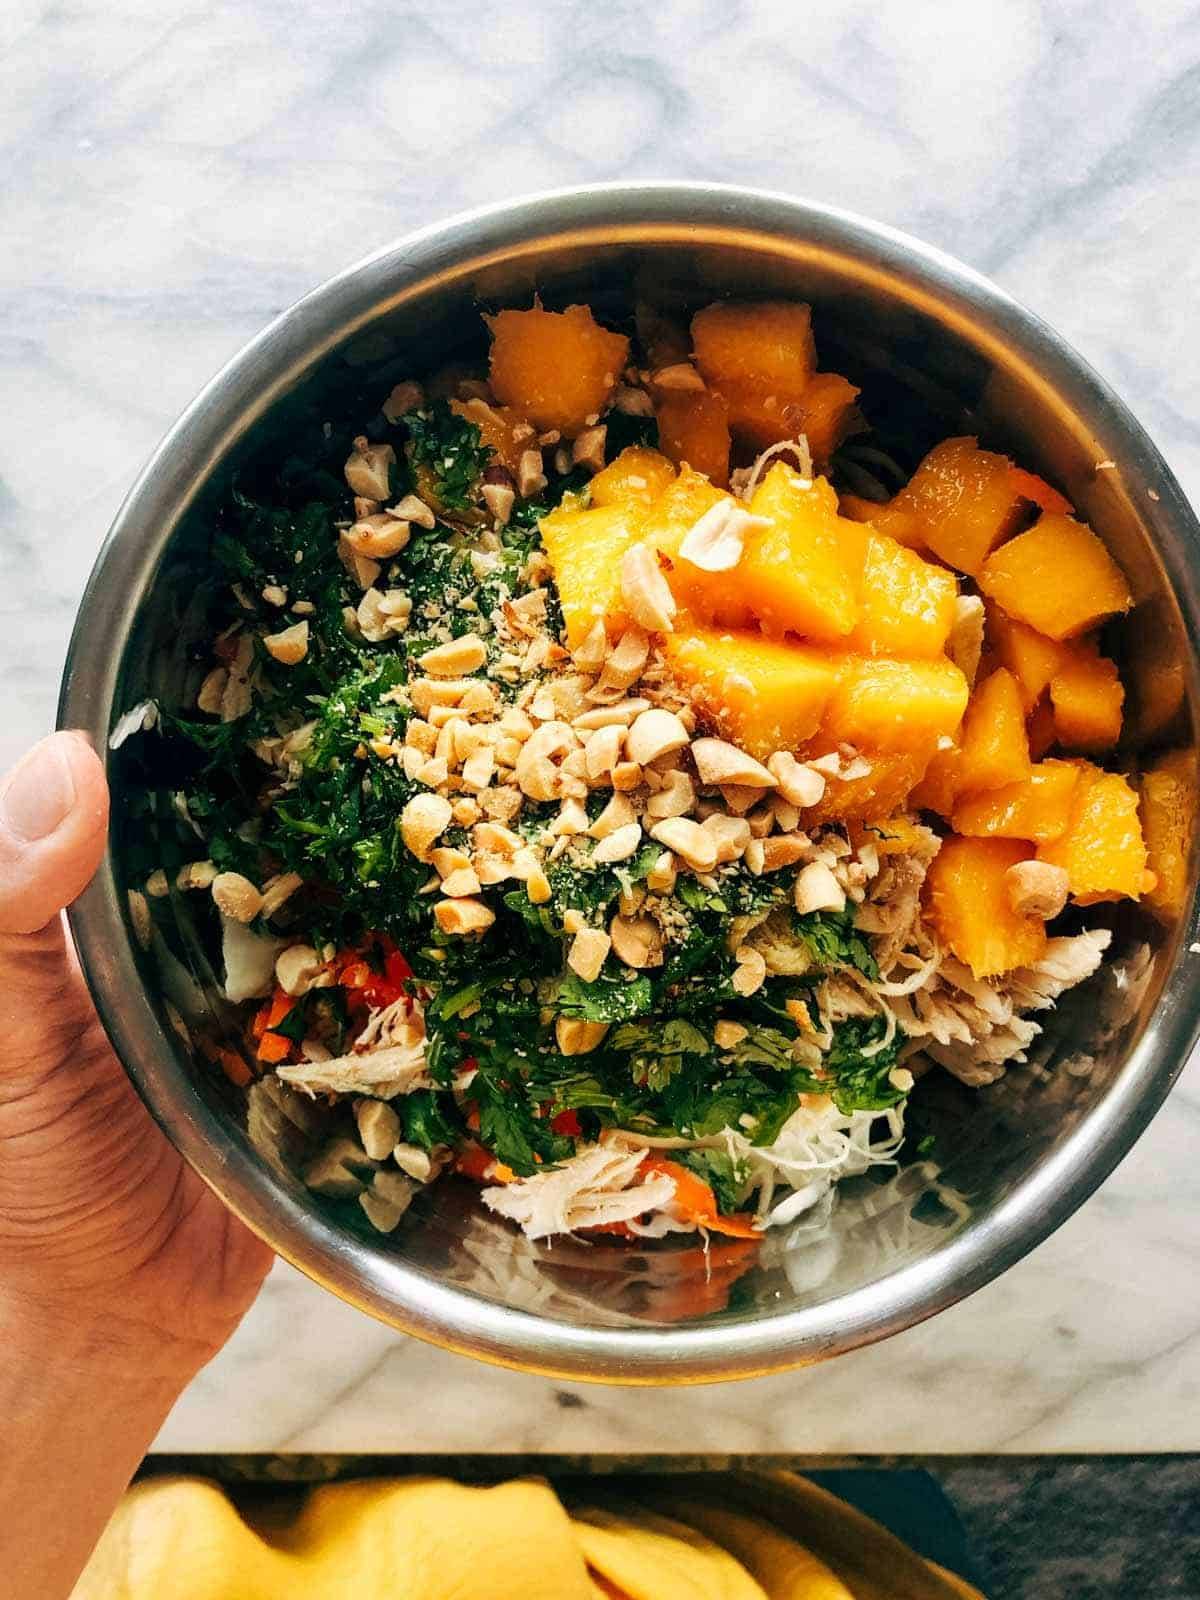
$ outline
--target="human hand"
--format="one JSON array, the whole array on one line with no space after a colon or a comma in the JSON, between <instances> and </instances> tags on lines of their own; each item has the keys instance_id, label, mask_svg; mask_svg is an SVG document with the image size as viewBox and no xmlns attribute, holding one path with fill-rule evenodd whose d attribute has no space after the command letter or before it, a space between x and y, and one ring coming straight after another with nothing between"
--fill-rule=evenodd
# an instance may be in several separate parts
<instances>
[{"instance_id":1,"label":"human hand","mask_svg":"<svg viewBox=\"0 0 1200 1600\"><path fill-rule=\"evenodd\" d=\"M119 1378L128 1373L180 1387L222 1346L254 1298L270 1262L270 1253L198 1179L154 1124L108 1044L63 931L60 912L89 882L103 853L109 800L101 763L83 736L60 732L36 745L0 783L0 1310L8 1324L49 1345L86 1349L88 1366Z\"/></svg>"}]
</instances>

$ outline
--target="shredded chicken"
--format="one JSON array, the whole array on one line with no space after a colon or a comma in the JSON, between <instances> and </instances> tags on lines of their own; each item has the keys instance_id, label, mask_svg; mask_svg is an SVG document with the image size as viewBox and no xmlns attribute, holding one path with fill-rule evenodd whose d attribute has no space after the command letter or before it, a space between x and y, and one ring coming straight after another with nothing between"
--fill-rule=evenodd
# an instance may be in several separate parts
<instances>
[{"instance_id":1,"label":"shredded chicken","mask_svg":"<svg viewBox=\"0 0 1200 1600\"><path fill-rule=\"evenodd\" d=\"M352 1053L324 1061L309 1061L276 1067L277 1076L295 1088L314 1096L326 1093L364 1095L386 1100L434 1085L426 1070L423 1041L419 1038L360 1053Z\"/></svg>"},{"instance_id":2,"label":"shredded chicken","mask_svg":"<svg viewBox=\"0 0 1200 1600\"><path fill-rule=\"evenodd\" d=\"M574 1157L557 1167L504 1185L485 1188L482 1199L492 1210L518 1223L531 1240L616 1222L629 1222L643 1214L666 1207L674 1197L675 1187L670 1177L658 1172L640 1182L636 1181L646 1148L596 1145L581 1148Z\"/></svg>"},{"instance_id":3,"label":"shredded chicken","mask_svg":"<svg viewBox=\"0 0 1200 1600\"><path fill-rule=\"evenodd\" d=\"M925 1054L969 1086L976 1087L996 1081L1011 1061L1023 1061L1029 1046L1042 1030L1040 1024L1022 1013L1048 1009L1062 993L1095 973L1111 940L1110 931L1101 929L1049 940L1045 956L1036 964L995 980L977 980L959 963L947 957L928 985L903 1001L894 1002L900 1026L910 1039L921 1040Z\"/></svg>"}]
</instances>

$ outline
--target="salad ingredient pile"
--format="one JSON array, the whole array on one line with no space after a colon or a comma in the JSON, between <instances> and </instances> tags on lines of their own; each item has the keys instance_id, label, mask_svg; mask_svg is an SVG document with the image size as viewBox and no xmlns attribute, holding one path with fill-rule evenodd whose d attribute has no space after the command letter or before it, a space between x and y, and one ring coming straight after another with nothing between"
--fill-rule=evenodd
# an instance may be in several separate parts
<instances>
[{"instance_id":1,"label":"salad ingredient pile","mask_svg":"<svg viewBox=\"0 0 1200 1600\"><path fill-rule=\"evenodd\" d=\"M198 666L194 708L160 714L161 731L188 751L186 780L169 785L187 855L161 863L130 897L143 929L172 894L207 893L236 1028L201 1047L239 1085L264 1077L320 1104L328 1130L304 1180L391 1231L422 1187L453 1171L482 1184L485 1204L538 1239L565 1232L639 1238L699 1230L749 1238L805 1213L840 1179L898 1159L907 1097L934 1066L981 1085L1021 1060L1059 994L1098 969L1111 935L1077 910L1125 896L1169 912L1183 867L1174 815L1189 778L1174 756L1143 777L1105 766L1122 736L1124 687L1099 630L1133 604L1125 576L1055 488L968 437L937 444L906 481L868 444L854 384L819 370L807 305L717 302L684 322L642 308L635 335L603 328L588 308L504 310L489 318L490 364L392 383L351 441L327 426L310 450L237 487L213 535L212 654Z\"/></svg>"}]
</instances>

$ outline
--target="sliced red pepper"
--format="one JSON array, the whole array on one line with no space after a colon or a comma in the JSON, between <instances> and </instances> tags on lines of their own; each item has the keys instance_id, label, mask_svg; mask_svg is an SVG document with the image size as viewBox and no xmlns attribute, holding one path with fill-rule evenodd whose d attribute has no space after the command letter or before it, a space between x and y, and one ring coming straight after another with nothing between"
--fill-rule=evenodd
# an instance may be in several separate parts
<instances>
[{"instance_id":1,"label":"sliced red pepper","mask_svg":"<svg viewBox=\"0 0 1200 1600\"><path fill-rule=\"evenodd\" d=\"M460 1147L455 1158L456 1171L476 1182L506 1184L512 1182L516 1175L508 1166L500 1162L484 1147L472 1141Z\"/></svg>"},{"instance_id":2,"label":"sliced red pepper","mask_svg":"<svg viewBox=\"0 0 1200 1600\"><path fill-rule=\"evenodd\" d=\"M557 1114L551 1121L551 1127L554 1133L575 1138L581 1137L583 1129L575 1109L567 1109Z\"/></svg>"},{"instance_id":3,"label":"sliced red pepper","mask_svg":"<svg viewBox=\"0 0 1200 1600\"><path fill-rule=\"evenodd\" d=\"M456 1170L465 1176L477 1182L483 1182L494 1158L481 1146L475 1143L470 1143L460 1147L455 1159Z\"/></svg>"},{"instance_id":4,"label":"sliced red pepper","mask_svg":"<svg viewBox=\"0 0 1200 1600\"><path fill-rule=\"evenodd\" d=\"M335 972L339 983L346 989L360 992L368 1005L374 1009L383 1009L405 996L407 982L412 976L412 969L388 935L378 935L356 949L343 952L335 959ZM368 958L368 952L382 956L383 972L378 971Z\"/></svg>"}]
</instances>

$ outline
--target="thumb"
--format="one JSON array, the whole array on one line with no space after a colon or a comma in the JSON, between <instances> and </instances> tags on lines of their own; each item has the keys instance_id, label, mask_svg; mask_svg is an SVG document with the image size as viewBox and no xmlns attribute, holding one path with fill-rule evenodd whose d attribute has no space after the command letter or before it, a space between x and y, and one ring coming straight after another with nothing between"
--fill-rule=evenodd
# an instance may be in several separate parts
<instances>
[{"instance_id":1,"label":"thumb","mask_svg":"<svg viewBox=\"0 0 1200 1600\"><path fill-rule=\"evenodd\" d=\"M51 922L83 890L95 872L105 847L109 802L102 763L82 733L57 732L33 746L0 783L0 935L29 934Z\"/></svg>"}]
</instances>

